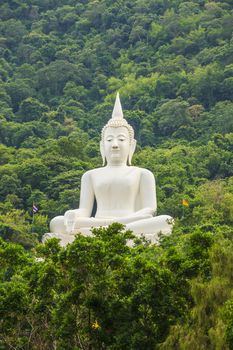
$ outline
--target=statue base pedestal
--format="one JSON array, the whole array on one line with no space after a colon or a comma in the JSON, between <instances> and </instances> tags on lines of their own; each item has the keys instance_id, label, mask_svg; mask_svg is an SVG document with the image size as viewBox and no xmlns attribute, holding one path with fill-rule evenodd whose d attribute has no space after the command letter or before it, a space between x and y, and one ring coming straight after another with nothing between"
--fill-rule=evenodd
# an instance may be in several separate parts
<instances>
[{"instance_id":1,"label":"statue base pedestal","mask_svg":"<svg viewBox=\"0 0 233 350\"><path fill-rule=\"evenodd\" d=\"M60 246L65 247L73 242L78 234L78 233L74 234L54 233L45 233L42 239L42 243L45 243L48 239L55 238L60 239ZM158 245L159 241L162 236L170 236L172 232L172 226L170 229L165 232L160 231L157 233L149 233L145 234L133 233L135 234L135 238L144 238L145 240L151 244L154 244ZM81 235L86 236L93 237L93 235L89 228L82 228L81 232L80 233ZM134 246L134 243L132 239L131 239L127 241L127 246L132 247Z\"/></svg>"},{"instance_id":2,"label":"statue base pedestal","mask_svg":"<svg viewBox=\"0 0 233 350\"><path fill-rule=\"evenodd\" d=\"M171 235L174 223L174 219L170 216L166 215L162 215L153 217L132 222L125 225L125 230L133 231L134 236L140 238L144 238L152 244L158 244L161 236L167 236ZM60 245L64 247L68 244L73 242L75 238L76 234L80 233L81 235L86 236L93 236L92 231L93 227L87 227L77 228L77 231L74 233L65 233L66 229L63 216L58 216L53 224L53 220L50 222L54 225L50 225L53 232L44 234L42 241L43 242L50 238L56 238L60 239ZM107 226L99 226L95 228L102 227L109 227Z\"/></svg>"}]
</instances>

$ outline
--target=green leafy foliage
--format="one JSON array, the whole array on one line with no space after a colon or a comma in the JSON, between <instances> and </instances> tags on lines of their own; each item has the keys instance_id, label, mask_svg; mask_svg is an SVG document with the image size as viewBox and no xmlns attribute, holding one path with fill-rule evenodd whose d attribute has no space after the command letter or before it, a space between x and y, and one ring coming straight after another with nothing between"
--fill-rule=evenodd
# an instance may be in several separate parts
<instances>
[{"instance_id":1,"label":"green leafy foliage","mask_svg":"<svg viewBox=\"0 0 233 350\"><path fill-rule=\"evenodd\" d=\"M233 72L232 1L137 0L133 1L52 0L10 1L2 0L0 4L0 264L0 349L7 349L149 349L232 349L232 285L233 155ZM163 239L159 248L138 244L131 250L125 243L129 236L120 226L113 226L106 230L97 230L93 239L78 237L72 245L63 250L55 239L34 250L48 228L49 219L79 205L81 175L86 171L102 164L99 152L99 137L101 129L110 117L116 91L120 91L125 117L134 128L138 145L133 161L135 165L150 169L157 179L158 214L171 214L176 222L172 237ZM33 216L32 207L34 203L39 210ZM188 202L187 206L182 205L183 198Z\"/></svg>"}]
</instances>

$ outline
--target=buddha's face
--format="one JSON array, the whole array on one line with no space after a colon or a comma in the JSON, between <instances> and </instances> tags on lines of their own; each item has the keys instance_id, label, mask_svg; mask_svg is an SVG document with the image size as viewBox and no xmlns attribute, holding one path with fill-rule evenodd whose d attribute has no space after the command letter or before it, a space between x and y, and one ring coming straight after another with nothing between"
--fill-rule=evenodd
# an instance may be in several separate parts
<instances>
[{"instance_id":1,"label":"buddha's face","mask_svg":"<svg viewBox=\"0 0 233 350\"><path fill-rule=\"evenodd\" d=\"M128 129L126 127L122 126L123 127L108 127L105 132L103 142L104 154L106 158L108 166L109 165L119 165L126 164L129 155L130 149L130 138Z\"/></svg>"}]
</instances>

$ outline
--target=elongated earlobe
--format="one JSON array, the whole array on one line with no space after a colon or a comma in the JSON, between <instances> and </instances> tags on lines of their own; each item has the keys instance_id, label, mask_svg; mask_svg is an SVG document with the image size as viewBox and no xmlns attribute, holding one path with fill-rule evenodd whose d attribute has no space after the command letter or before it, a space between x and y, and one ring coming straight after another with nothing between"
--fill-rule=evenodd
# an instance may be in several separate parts
<instances>
[{"instance_id":1,"label":"elongated earlobe","mask_svg":"<svg viewBox=\"0 0 233 350\"><path fill-rule=\"evenodd\" d=\"M130 147L128 158L128 164L131 165L132 158L136 148L136 141L134 138L131 142Z\"/></svg>"},{"instance_id":2,"label":"elongated earlobe","mask_svg":"<svg viewBox=\"0 0 233 350\"><path fill-rule=\"evenodd\" d=\"M100 151L102 159L102 166L106 165L105 164L105 159L106 161L105 155L103 141L100 141Z\"/></svg>"}]
</instances>

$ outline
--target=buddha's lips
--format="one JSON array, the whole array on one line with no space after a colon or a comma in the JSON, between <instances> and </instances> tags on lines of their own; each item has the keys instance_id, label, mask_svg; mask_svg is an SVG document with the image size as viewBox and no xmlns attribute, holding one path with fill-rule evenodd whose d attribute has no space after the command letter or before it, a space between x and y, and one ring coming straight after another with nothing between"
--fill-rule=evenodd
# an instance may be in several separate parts
<instances>
[{"instance_id":1,"label":"buddha's lips","mask_svg":"<svg viewBox=\"0 0 233 350\"><path fill-rule=\"evenodd\" d=\"M119 150L118 152L114 151L115 152L111 152L111 156L119 156L120 154Z\"/></svg>"}]
</instances>

